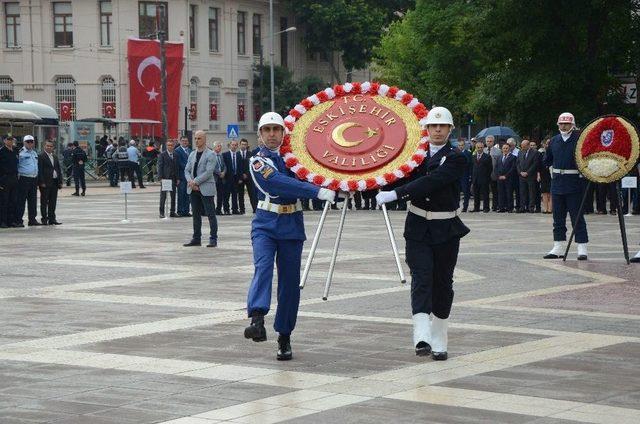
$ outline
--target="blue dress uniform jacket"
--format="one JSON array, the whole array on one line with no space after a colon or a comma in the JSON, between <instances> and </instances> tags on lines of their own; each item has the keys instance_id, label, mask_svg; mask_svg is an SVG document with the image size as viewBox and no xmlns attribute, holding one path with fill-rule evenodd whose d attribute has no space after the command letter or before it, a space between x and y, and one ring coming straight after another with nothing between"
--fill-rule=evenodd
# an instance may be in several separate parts
<instances>
[{"instance_id":1,"label":"blue dress uniform jacket","mask_svg":"<svg viewBox=\"0 0 640 424\"><path fill-rule=\"evenodd\" d=\"M277 292L278 304L273 328L281 335L290 335L295 327L300 297L299 285L302 250L305 235L302 211L298 210L291 213L280 213L260 208L270 204L276 211L282 205L295 205L298 198L316 198L320 188L297 180L287 168L283 160L278 153L262 148L250 161L249 169L255 185L259 203L252 225L251 233L255 271L249 290L247 302L247 312L250 317L255 313L266 315L270 309L274 263L276 261L278 272L278 287Z\"/></svg>"},{"instance_id":2,"label":"blue dress uniform jacket","mask_svg":"<svg viewBox=\"0 0 640 424\"><path fill-rule=\"evenodd\" d=\"M545 153L544 162L545 167L551 166L555 169L570 170L577 170L577 165L575 159L575 152L579 135L579 131L573 131L567 141L563 140L560 133L552 138ZM577 193L583 190L584 181L579 174L560 174L552 173L551 190L551 194L562 194Z\"/></svg>"},{"instance_id":3,"label":"blue dress uniform jacket","mask_svg":"<svg viewBox=\"0 0 640 424\"><path fill-rule=\"evenodd\" d=\"M432 158L428 152L423 162L414 171L408 181L395 189L399 199L410 200L412 204L423 210L436 212L445 211L456 211L459 207L459 181L467 168L467 159L457 150L446 143ZM409 212L405 224L404 238L419 241L424 241L430 244L439 244L454 238L462 238L471 231L462 222L459 217L443 220L428 220Z\"/></svg>"}]
</instances>

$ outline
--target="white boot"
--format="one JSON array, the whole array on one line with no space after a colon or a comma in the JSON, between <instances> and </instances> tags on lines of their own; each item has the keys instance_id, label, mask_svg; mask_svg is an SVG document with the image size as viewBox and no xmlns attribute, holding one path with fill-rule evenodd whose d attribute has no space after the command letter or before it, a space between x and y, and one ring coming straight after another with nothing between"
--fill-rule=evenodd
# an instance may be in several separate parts
<instances>
[{"instance_id":1,"label":"white boot","mask_svg":"<svg viewBox=\"0 0 640 424\"><path fill-rule=\"evenodd\" d=\"M425 356L431 354L431 320L429 315L425 313L418 313L413 315L413 344L416 351L416 355L421 356Z\"/></svg>"},{"instance_id":2,"label":"white boot","mask_svg":"<svg viewBox=\"0 0 640 424\"><path fill-rule=\"evenodd\" d=\"M640 251L638 251L638 253L632 258L631 258L630 262L635 263L640 263Z\"/></svg>"},{"instance_id":3,"label":"white boot","mask_svg":"<svg viewBox=\"0 0 640 424\"><path fill-rule=\"evenodd\" d=\"M431 328L432 333L431 342L433 360L446 360L448 356L447 351L448 336L447 332L448 326L448 319L441 319L434 315L433 316Z\"/></svg>"},{"instance_id":4,"label":"white boot","mask_svg":"<svg viewBox=\"0 0 640 424\"><path fill-rule=\"evenodd\" d=\"M578 254L577 259L580 260L587 260L587 243L577 243Z\"/></svg>"},{"instance_id":5,"label":"white boot","mask_svg":"<svg viewBox=\"0 0 640 424\"><path fill-rule=\"evenodd\" d=\"M559 259L564 257L564 249L565 251L563 244L565 244L561 241L554 241L554 245L550 252L542 258L547 259Z\"/></svg>"}]
</instances>

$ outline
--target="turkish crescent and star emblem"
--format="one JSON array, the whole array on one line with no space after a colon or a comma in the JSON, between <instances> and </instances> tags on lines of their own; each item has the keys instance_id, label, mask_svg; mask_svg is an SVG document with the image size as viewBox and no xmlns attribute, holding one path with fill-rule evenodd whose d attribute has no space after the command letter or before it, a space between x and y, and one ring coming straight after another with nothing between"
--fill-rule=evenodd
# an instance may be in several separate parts
<instances>
[{"instance_id":1,"label":"turkish crescent and star emblem","mask_svg":"<svg viewBox=\"0 0 640 424\"><path fill-rule=\"evenodd\" d=\"M161 71L161 62L159 58L155 56L148 56L139 63L137 70L137 79L140 85L144 88L146 88L142 81L142 77L144 72L147 67L152 66L156 67ZM155 87L152 86L151 90L146 92L149 97L147 101L155 101L160 92L155 91Z\"/></svg>"}]
</instances>

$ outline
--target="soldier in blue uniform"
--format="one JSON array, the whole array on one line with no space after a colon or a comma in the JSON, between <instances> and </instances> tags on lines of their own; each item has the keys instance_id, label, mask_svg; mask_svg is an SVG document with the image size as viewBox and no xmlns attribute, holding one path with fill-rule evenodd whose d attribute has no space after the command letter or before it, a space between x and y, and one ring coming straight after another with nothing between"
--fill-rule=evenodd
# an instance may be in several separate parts
<instances>
[{"instance_id":1,"label":"soldier in blue uniform","mask_svg":"<svg viewBox=\"0 0 640 424\"><path fill-rule=\"evenodd\" d=\"M453 285L453 275L458 255L460 239L470 232L459 217L459 182L468 167L467 160L463 154L448 143L448 138L454 127L451 112L443 107L434 107L427 115L426 124L430 137L427 155L421 165L415 169L408 180L401 180L393 191L382 191L375 197L379 205L399 199L411 201L405 224L406 260L411 272L411 301L413 324L413 339L416 356L430 356L435 360L447 360L448 322L454 296Z\"/></svg>"},{"instance_id":2,"label":"soldier in blue uniform","mask_svg":"<svg viewBox=\"0 0 640 424\"><path fill-rule=\"evenodd\" d=\"M274 111L263 114L259 122L258 137L264 144L250 160L249 171L255 184L258 201L256 214L253 220L251 233L255 270L248 294L247 311L252 323L244 330L244 337L257 342L266 341L266 330L264 326L264 317L270 309L274 264L275 260L278 270L277 309L273 328L279 333L277 360L292 360L290 336L295 327L300 297L300 277L301 257L305 235L302 210L297 198L312 198L333 202L336 192L297 180L292 172L287 169L284 161L279 152L284 136L284 119Z\"/></svg>"},{"instance_id":3,"label":"soldier in blue uniform","mask_svg":"<svg viewBox=\"0 0 640 424\"><path fill-rule=\"evenodd\" d=\"M557 122L560 133L552 138L545 153L544 164L552 167L551 191L553 208L553 231L554 245L550 252L542 258L547 259L554 259L563 258L565 249L563 245L566 240L566 216L569 212L572 225L575 229L575 239L578 250L577 260L587 260L587 249L588 237L586 223L582 214L578 215L581 201L585 187L585 180L581 177L575 161L575 154L579 133L576 129L574 116L570 113L566 112L560 115Z\"/></svg>"}]
</instances>

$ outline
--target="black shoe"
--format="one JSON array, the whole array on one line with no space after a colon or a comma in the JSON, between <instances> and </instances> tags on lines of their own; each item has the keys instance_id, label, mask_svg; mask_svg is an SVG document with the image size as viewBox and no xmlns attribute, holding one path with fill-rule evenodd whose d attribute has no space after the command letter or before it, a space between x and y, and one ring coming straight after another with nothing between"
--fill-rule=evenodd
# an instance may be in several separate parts
<instances>
[{"instance_id":1,"label":"black shoe","mask_svg":"<svg viewBox=\"0 0 640 424\"><path fill-rule=\"evenodd\" d=\"M84 190L81 194L81 196L83 196L84 198L85 194L85 192Z\"/></svg>"},{"instance_id":2,"label":"black shoe","mask_svg":"<svg viewBox=\"0 0 640 424\"><path fill-rule=\"evenodd\" d=\"M173 218L180 216L175 213L175 212L171 212L169 216Z\"/></svg>"},{"instance_id":3,"label":"black shoe","mask_svg":"<svg viewBox=\"0 0 640 424\"><path fill-rule=\"evenodd\" d=\"M640 257L634 257L630 259L630 263L640 263Z\"/></svg>"},{"instance_id":4,"label":"black shoe","mask_svg":"<svg viewBox=\"0 0 640 424\"><path fill-rule=\"evenodd\" d=\"M543 259L560 259L564 258L564 255L548 254L547 254L543 256Z\"/></svg>"},{"instance_id":5,"label":"black shoe","mask_svg":"<svg viewBox=\"0 0 640 424\"><path fill-rule=\"evenodd\" d=\"M79 193L78 192L74 192L72 195L73 196L79 196Z\"/></svg>"},{"instance_id":6,"label":"black shoe","mask_svg":"<svg viewBox=\"0 0 640 424\"><path fill-rule=\"evenodd\" d=\"M240 215L240 212L238 211L233 211L232 214L235 215Z\"/></svg>"},{"instance_id":7,"label":"black shoe","mask_svg":"<svg viewBox=\"0 0 640 424\"><path fill-rule=\"evenodd\" d=\"M192 217L192 214L188 212L187 213L182 215L184 217Z\"/></svg>"},{"instance_id":8,"label":"black shoe","mask_svg":"<svg viewBox=\"0 0 640 424\"><path fill-rule=\"evenodd\" d=\"M210 240L208 244L207 243L206 247L217 247L217 240Z\"/></svg>"},{"instance_id":9,"label":"black shoe","mask_svg":"<svg viewBox=\"0 0 640 424\"><path fill-rule=\"evenodd\" d=\"M19 228L23 228L25 227L23 223L21 222L17 222L9 225L10 227Z\"/></svg>"},{"instance_id":10,"label":"black shoe","mask_svg":"<svg viewBox=\"0 0 640 424\"><path fill-rule=\"evenodd\" d=\"M165 218L165 215L162 213L160 213L159 216L160 219Z\"/></svg>"},{"instance_id":11,"label":"black shoe","mask_svg":"<svg viewBox=\"0 0 640 424\"><path fill-rule=\"evenodd\" d=\"M432 359L436 361L443 361L448 359L448 354L445 350L445 352L431 352Z\"/></svg>"},{"instance_id":12,"label":"black shoe","mask_svg":"<svg viewBox=\"0 0 640 424\"><path fill-rule=\"evenodd\" d=\"M146 189L146 186L140 185L139 188L142 189Z\"/></svg>"},{"instance_id":13,"label":"black shoe","mask_svg":"<svg viewBox=\"0 0 640 424\"><path fill-rule=\"evenodd\" d=\"M48 225L48 220L44 219L41 220L41 225L45 226Z\"/></svg>"},{"instance_id":14,"label":"black shoe","mask_svg":"<svg viewBox=\"0 0 640 424\"><path fill-rule=\"evenodd\" d=\"M278 335L278 343L277 360L281 361L288 360L292 360L292 351L290 341L290 337L288 334L287 336L283 335Z\"/></svg>"},{"instance_id":15,"label":"black shoe","mask_svg":"<svg viewBox=\"0 0 640 424\"><path fill-rule=\"evenodd\" d=\"M4 224L0 224L0 228L9 228L9 226L3 223Z\"/></svg>"},{"instance_id":16,"label":"black shoe","mask_svg":"<svg viewBox=\"0 0 640 424\"><path fill-rule=\"evenodd\" d=\"M201 246L201 242L198 240L191 240L190 242L183 244L184 247L197 246Z\"/></svg>"},{"instance_id":17,"label":"black shoe","mask_svg":"<svg viewBox=\"0 0 640 424\"><path fill-rule=\"evenodd\" d=\"M431 346L427 343L423 341L420 341L415 347L415 352L417 356L428 356L431 352Z\"/></svg>"},{"instance_id":18,"label":"black shoe","mask_svg":"<svg viewBox=\"0 0 640 424\"><path fill-rule=\"evenodd\" d=\"M218 215L222 215L222 211L217 209L216 208L215 214Z\"/></svg>"},{"instance_id":19,"label":"black shoe","mask_svg":"<svg viewBox=\"0 0 640 424\"><path fill-rule=\"evenodd\" d=\"M254 314L251 319L251 324L245 328L244 333L244 338L251 339L255 342L261 342L267 340L266 331L264 324L264 316L260 314Z\"/></svg>"},{"instance_id":20,"label":"black shoe","mask_svg":"<svg viewBox=\"0 0 640 424\"><path fill-rule=\"evenodd\" d=\"M49 225L62 225L62 223L55 220L53 221L49 221Z\"/></svg>"},{"instance_id":21,"label":"black shoe","mask_svg":"<svg viewBox=\"0 0 640 424\"><path fill-rule=\"evenodd\" d=\"M582 261L584 261L588 259L587 255L578 255L577 258L577 260Z\"/></svg>"},{"instance_id":22,"label":"black shoe","mask_svg":"<svg viewBox=\"0 0 640 424\"><path fill-rule=\"evenodd\" d=\"M42 224L36 221L30 221L32 222L28 222L28 226L41 226Z\"/></svg>"}]
</instances>

